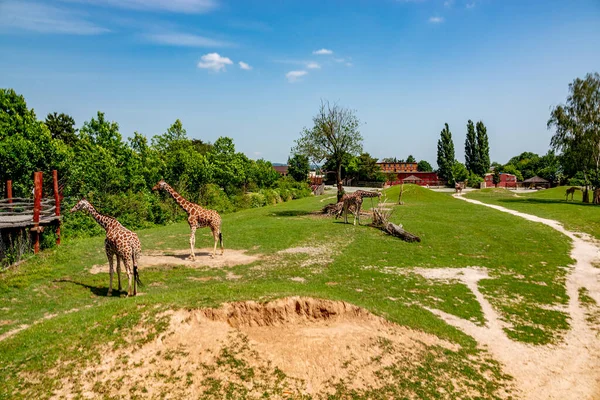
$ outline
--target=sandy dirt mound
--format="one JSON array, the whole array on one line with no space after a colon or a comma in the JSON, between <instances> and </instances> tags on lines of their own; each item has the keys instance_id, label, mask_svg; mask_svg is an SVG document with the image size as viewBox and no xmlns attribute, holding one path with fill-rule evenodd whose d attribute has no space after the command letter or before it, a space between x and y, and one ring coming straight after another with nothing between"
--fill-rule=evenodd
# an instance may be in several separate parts
<instances>
[{"instance_id":1,"label":"sandy dirt mound","mask_svg":"<svg viewBox=\"0 0 600 400\"><path fill-rule=\"evenodd\" d=\"M195 254L196 258L195 261L189 260L190 249L180 250L154 251L143 252L139 262L140 269L151 267L164 265L179 266L185 266L193 268L202 268L206 267L213 268L221 268L249 264L259 259L257 255L248 255L245 251L239 250L226 249L224 254L220 255L217 249L217 255L213 258L209 257L212 252L212 248L208 249L196 249ZM109 268L108 263L104 264L93 265L89 271L93 274L104 273L109 273ZM122 272L124 272L123 265Z\"/></svg>"},{"instance_id":2,"label":"sandy dirt mound","mask_svg":"<svg viewBox=\"0 0 600 400\"><path fill-rule=\"evenodd\" d=\"M55 394L55 398L81 396L85 398L106 396L123 398L137 395L147 398L257 398L264 396L271 398L286 398L310 395L320 398L336 392L338 383L347 388L358 390L378 388L384 385L397 383L398 376L386 373L386 368L401 366L408 371L417 371L424 357L433 351L441 359L459 350L458 346L430 335L393 324L349 303L298 297L292 297L267 303L245 302L224 304L220 309L181 310L168 312L163 316L169 319L169 328L156 339L138 348L116 351L107 349L99 363L75 372L73 376L62 379L62 388ZM464 388L468 391L468 382L462 382ZM457 388L462 383L457 379Z\"/></svg>"}]
</instances>

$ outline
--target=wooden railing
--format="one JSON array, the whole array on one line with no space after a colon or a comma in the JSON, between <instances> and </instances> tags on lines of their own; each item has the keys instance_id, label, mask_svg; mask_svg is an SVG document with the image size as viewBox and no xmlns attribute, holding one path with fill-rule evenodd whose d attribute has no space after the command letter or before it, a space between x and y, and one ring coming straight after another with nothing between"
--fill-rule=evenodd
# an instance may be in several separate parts
<instances>
[{"instance_id":1,"label":"wooden railing","mask_svg":"<svg viewBox=\"0 0 600 400\"><path fill-rule=\"evenodd\" d=\"M57 171L53 171L53 186L54 198L42 198L42 172L34 172L34 199L12 197L12 181L7 181L6 186L7 199L0 199L0 229L23 228L32 227L30 229L34 236L34 251L36 254L39 250L40 235L43 230L45 225L56 223L58 225L56 230L57 236L56 243L60 245L60 197L58 186Z\"/></svg>"}]
</instances>

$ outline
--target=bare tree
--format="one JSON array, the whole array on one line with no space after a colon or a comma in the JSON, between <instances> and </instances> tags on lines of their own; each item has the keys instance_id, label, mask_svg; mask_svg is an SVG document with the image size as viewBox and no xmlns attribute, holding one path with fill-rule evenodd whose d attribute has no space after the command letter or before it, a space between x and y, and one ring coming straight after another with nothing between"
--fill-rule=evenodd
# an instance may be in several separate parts
<instances>
[{"instance_id":1,"label":"bare tree","mask_svg":"<svg viewBox=\"0 0 600 400\"><path fill-rule=\"evenodd\" d=\"M313 118L314 126L310 129L304 128L292 152L307 155L314 163L319 163L325 160L333 160L336 166L337 194L338 201L340 201L344 193L341 176L342 163L344 154L358 155L362 150L362 137L359 131L360 123L353 110L341 107L336 104L331 104L327 101L322 101L319 110Z\"/></svg>"}]
</instances>

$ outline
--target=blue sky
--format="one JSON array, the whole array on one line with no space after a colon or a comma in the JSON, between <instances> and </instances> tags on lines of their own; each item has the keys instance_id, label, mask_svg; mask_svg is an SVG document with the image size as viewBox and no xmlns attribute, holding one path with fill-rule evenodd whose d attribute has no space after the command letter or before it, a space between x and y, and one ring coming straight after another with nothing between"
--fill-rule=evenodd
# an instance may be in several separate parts
<instances>
[{"instance_id":1,"label":"blue sky","mask_svg":"<svg viewBox=\"0 0 600 400\"><path fill-rule=\"evenodd\" d=\"M546 153L551 134L546 128L550 107L565 100L571 80L600 69L600 0L319 0L56 0L0 0L0 87L9 87L24 95L40 119L53 110L73 115L79 127L99 110L118 123L125 138L137 131L149 136L163 132L179 117L190 136L212 142L221 135L233 137L237 149L250 157L285 163L295 140L304 126L309 126L322 98L356 110L363 125L364 149L375 157L405 157L410 154L435 164L437 139L445 121L451 125L458 160L462 161L467 119L483 120L489 131L492 160L502 162L523 151Z\"/></svg>"}]
</instances>

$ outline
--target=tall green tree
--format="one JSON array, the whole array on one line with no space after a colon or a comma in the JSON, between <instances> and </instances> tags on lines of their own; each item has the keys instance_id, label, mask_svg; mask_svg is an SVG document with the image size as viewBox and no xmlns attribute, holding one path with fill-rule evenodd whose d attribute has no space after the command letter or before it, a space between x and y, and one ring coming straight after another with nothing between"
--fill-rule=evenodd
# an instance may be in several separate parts
<instances>
[{"instance_id":1,"label":"tall green tree","mask_svg":"<svg viewBox=\"0 0 600 400\"><path fill-rule=\"evenodd\" d=\"M313 127L309 129L304 128L293 150L295 153L304 154L318 164L322 161L327 159L335 162L335 167L338 193L337 197L339 202L344 192L342 181L342 164L345 154L356 156L362 151L362 136L359 130L360 121L356 115L355 111L332 104L327 101L322 101L318 112L313 118Z\"/></svg>"},{"instance_id":2,"label":"tall green tree","mask_svg":"<svg viewBox=\"0 0 600 400\"><path fill-rule=\"evenodd\" d=\"M481 176L483 176L489 171L490 167L489 142L487 133L487 129L481 120L476 124L477 138L477 148L478 154L476 162L477 168L476 172Z\"/></svg>"},{"instance_id":3,"label":"tall green tree","mask_svg":"<svg viewBox=\"0 0 600 400\"><path fill-rule=\"evenodd\" d=\"M385 181L385 177L380 168L377 164L377 159L372 157L371 157L369 153L362 153L356 158L357 164L357 171L358 179L362 181L376 182L380 182Z\"/></svg>"},{"instance_id":4,"label":"tall green tree","mask_svg":"<svg viewBox=\"0 0 600 400\"><path fill-rule=\"evenodd\" d=\"M469 172L474 172L479 171L478 164L479 166L479 148L474 124L472 120L468 120L467 127L467 131L465 143L465 166Z\"/></svg>"},{"instance_id":5,"label":"tall green tree","mask_svg":"<svg viewBox=\"0 0 600 400\"><path fill-rule=\"evenodd\" d=\"M413 155L409 155L406 160L406 163L415 163L416 161L416 160Z\"/></svg>"},{"instance_id":6,"label":"tall green tree","mask_svg":"<svg viewBox=\"0 0 600 400\"><path fill-rule=\"evenodd\" d=\"M493 175L492 180L496 188L498 184L499 184L501 180L500 175L500 173L498 169L494 169L494 171Z\"/></svg>"},{"instance_id":7,"label":"tall green tree","mask_svg":"<svg viewBox=\"0 0 600 400\"><path fill-rule=\"evenodd\" d=\"M288 173L295 181L300 182L306 182L308 178L309 168L309 160L306 155L298 154L294 154L293 156L288 158Z\"/></svg>"},{"instance_id":8,"label":"tall green tree","mask_svg":"<svg viewBox=\"0 0 600 400\"><path fill-rule=\"evenodd\" d=\"M37 120L34 110L28 108L24 97L18 94L12 89L0 89L0 182L4 183L7 180L13 180L13 195L29 197L33 186L33 172L39 171L50 173L52 169L57 169L62 174L70 156L70 152L65 144L58 140L53 139L51 133L43 122Z\"/></svg>"},{"instance_id":9,"label":"tall green tree","mask_svg":"<svg viewBox=\"0 0 600 400\"><path fill-rule=\"evenodd\" d=\"M587 186L591 184L595 188L600 187L600 73L588 73L584 79L576 78L569 86L569 93L566 103L559 105L552 109L550 118L547 123L548 128L555 128L555 133L551 140L551 146L556 150L561 152L564 160L577 170L583 173L586 186L583 198L585 202L589 201Z\"/></svg>"},{"instance_id":10,"label":"tall green tree","mask_svg":"<svg viewBox=\"0 0 600 400\"><path fill-rule=\"evenodd\" d=\"M453 164L452 169L452 177L450 182L448 183L453 184L454 184L458 182L463 182L468 178L469 174L469 173L464 164L461 163L457 161Z\"/></svg>"},{"instance_id":11,"label":"tall green tree","mask_svg":"<svg viewBox=\"0 0 600 400\"><path fill-rule=\"evenodd\" d=\"M450 182L453 180L452 175L452 168L455 163L455 151L451 133L448 124L445 122L445 126L441 133L440 138L438 141L437 153L438 175L441 179Z\"/></svg>"},{"instance_id":12,"label":"tall green tree","mask_svg":"<svg viewBox=\"0 0 600 400\"><path fill-rule=\"evenodd\" d=\"M64 113L59 113L55 112L53 113L49 113L46 117L45 123L53 138L63 141L66 145L72 146L78 139L77 134L77 130L75 127L75 120L70 116Z\"/></svg>"},{"instance_id":13,"label":"tall green tree","mask_svg":"<svg viewBox=\"0 0 600 400\"><path fill-rule=\"evenodd\" d=\"M432 172L433 170L433 169L430 163L425 160L420 160L417 166L417 170L421 172Z\"/></svg>"}]
</instances>

